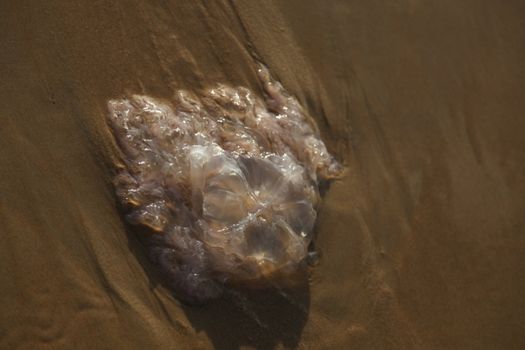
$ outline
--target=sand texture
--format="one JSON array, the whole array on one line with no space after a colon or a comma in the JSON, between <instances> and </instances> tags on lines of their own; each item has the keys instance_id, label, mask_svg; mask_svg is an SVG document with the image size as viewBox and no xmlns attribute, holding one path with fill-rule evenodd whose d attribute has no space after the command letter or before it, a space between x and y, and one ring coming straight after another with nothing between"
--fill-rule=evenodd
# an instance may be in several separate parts
<instances>
[{"instance_id":1,"label":"sand texture","mask_svg":"<svg viewBox=\"0 0 525 350\"><path fill-rule=\"evenodd\" d=\"M136 1L3 0L0 5L0 349L254 349L293 348L308 349L525 349L525 2L516 0L415 1L315 1L311 0L261 1ZM310 276L295 291L240 291L200 307L183 305L171 295L147 259L137 237L144 232L125 223L112 183L120 155L106 123L108 100L139 93L166 99L179 89L195 91L220 83L246 87L262 96L253 57L266 64L274 76L293 94L315 119L327 148L346 167L346 177L333 182L325 194L316 223L316 246L322 257Z\"/></svg>"}]
</instances>

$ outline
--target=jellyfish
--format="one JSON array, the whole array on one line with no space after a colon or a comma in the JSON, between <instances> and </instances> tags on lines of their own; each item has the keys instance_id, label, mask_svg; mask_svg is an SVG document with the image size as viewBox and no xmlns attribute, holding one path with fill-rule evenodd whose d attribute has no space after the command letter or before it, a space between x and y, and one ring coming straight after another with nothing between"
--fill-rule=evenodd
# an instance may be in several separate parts
<instances>
[{"instance_id":1,"label":"jellyfish","mask_svg":"<svg viewBox=\"0 0 525 350\"><path fill-rule=\"evenodd\" d=\"M340 178L343 168L327 150L313 120L295 98L286 92L282 85L272 78L267 68L261 64L257 72L265 94L262 98L247 88L218 84L199 94L178 90L170 101L143 95L135 95L108 101L108 123L120 151L122 162L114 179L116 195L126 212L126 220L132 224L148 227L149 233L142 238L149 258L159 269L169 287L183 300L199 303L220 296L225 285L257 286L269 281L282 283L304 266L310 252L317 209L320 201L319 182Z\"/></svg>"}]
</instances>

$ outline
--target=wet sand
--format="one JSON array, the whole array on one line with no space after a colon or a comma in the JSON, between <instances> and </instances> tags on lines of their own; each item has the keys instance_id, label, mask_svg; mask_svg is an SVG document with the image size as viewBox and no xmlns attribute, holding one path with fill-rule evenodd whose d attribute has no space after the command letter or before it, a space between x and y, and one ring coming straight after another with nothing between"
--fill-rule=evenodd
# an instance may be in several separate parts
<instances>
[{"instance_id":1,"label":"wet sand","mask_svg":"<svg viewBox=\"0 0 525 350\"><path fill-rule=\"evenodd\" d=\"M247 348L362 349L519 349L525 348L525 117L525 5L519 1L442 1L431 4L412 0L384 3L377 1L234 1L194 2L96 1L78 5L67 0L2 2L0 8L0 230L3 239L0 248L0 349L114 348L223 349ZM245 291L201 307L183 306L165 289L141 250L137 228L125 226L111 182L119 157L106 124L107 100L133 92L168 98L176 89L199 90L217 82L246 86L260 92L252 56L259 58L314 116L329 150L345 164L348 176L331 184L320 211L316 231L321 260L308 281L295 291Z\"/></svg>"}]
</instances>

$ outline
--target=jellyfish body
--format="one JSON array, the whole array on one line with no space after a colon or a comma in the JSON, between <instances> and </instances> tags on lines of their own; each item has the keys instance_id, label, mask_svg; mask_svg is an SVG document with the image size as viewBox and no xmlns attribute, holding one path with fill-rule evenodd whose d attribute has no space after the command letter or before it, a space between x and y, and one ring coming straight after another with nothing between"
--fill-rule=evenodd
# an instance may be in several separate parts
<instances>
[{"instance_id":1,"label":"jellyfish body","mask_svg":"<svg viewBox=\"0 0 525 350\"><path fill-rule=\"evenodd\" d=\"M285 277L293 274L304 262L307 256L319 201L318 182L340 177L341 167L328 152L313 123L295 98L289 96L280 84L272 79L266 67L260 66L259 76L266 92L264 101L245 88L219 85L198 96L179 90L171 102L140 95L109 101L109 124L122 154L123 164L114 181L118 198L129 212L126 217L130 223L147 226L154 232L145 239L149 257L158 266L175 292L185 300L202 301L219 296L224 283L256 284L261 281Z\"/></svg>"}]
</instances>

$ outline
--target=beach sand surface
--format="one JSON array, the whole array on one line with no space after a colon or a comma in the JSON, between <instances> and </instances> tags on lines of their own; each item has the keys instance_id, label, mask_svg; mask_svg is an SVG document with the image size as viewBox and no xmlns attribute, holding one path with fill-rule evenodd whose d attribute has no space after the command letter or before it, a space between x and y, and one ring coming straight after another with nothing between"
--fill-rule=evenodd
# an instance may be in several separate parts
<instances>
[{"instance_id":1,"label":"beach sand surface","mask_svg":"<svg viewBox=\"0 0 525 350\"><path fill-rule=\"evenodd\" d=\"M0 349L256 349L291 348L310 349L525 349L525 3L521 1L354 1L172 1L5 1L0 2L0 281ZM313 116L330 151L346 166L346 176L330 185L318 214L316 246L322 256L308 280L292 291L241 291L200 307L183 305L163 286L137 240L140 230L125 225L111 182L120 157L106 122L107 100L137 93L168 99L177 88L198 91L218 82L246 86L262 95L253 58L260 59Z\"/></svg>"}]
</instances>

